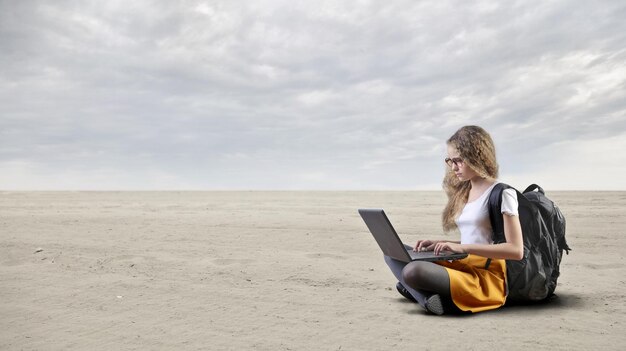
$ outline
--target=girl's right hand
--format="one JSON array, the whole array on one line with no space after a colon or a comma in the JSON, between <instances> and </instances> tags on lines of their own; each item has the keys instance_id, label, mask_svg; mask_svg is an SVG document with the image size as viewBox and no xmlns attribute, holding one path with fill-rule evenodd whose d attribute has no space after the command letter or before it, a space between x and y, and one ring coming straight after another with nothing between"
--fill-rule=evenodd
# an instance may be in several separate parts
<instances>
[{"instance_id":1,"label":"girl's right hand","mask_svg":"<svg viewBox=\"0 0 626 351\"><path fill-rule=\"evenodd\" d=\"M414 251L418 252L423 251L433 251L435 247L435 245L440 241L430 240L418 240L414 248Z\"/></svg>"}]
</instances>

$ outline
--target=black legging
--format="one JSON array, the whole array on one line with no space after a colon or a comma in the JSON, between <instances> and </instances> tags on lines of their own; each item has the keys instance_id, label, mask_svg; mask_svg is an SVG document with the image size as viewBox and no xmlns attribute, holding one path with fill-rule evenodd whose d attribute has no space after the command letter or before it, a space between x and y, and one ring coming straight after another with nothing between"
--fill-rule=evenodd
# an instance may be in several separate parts
<instances>
[{"instance_id":1,"label":"black legging","mask_svg":"<svg viewBox=\"0 0 626 351\"><path fill-rule=\"evenodd\" d=\"M422 261L415 261L407 263L401 262L385 256L385 260L388 265L398 280L405 286L418 302L420 305L424 306L425 301L431 294L438 294L441 296L446 312L460 312L452 301L450 293L450 281L448 273L444 267L432 262ZM405 245L408 249L412 249L412 247Z\"/></svg>"},{"instance_id":2,"label":"black legging","mask_svg":"<svg viewBox=\"0 0 626 351\"><path fill-rule=\"evenodd\" d=\"M402 271L402 275L405 283L412 288L430 293L434 293L439 294L443 297L450 298L450 285L448 271L442 266L432 262L422 261L414 261L407 264Z\"/></svg>"}]
</instances>

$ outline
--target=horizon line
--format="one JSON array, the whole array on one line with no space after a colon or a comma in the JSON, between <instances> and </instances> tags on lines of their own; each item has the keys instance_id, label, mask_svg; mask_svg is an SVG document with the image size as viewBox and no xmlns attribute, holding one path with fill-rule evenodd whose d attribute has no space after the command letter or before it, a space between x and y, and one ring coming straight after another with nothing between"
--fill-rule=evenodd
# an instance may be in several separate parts
<instances>
[{"instance_id":1,"label":"horizon line","mask_svg":"<svg viewBox=\"0 0 626 351\"><path fill-rule=\"evenodd\" d=\"M275 189L271 188L263 189L252 189L238 188L222 189L218 188L212 189L158 189L153 189L0 189L0 192L6 193L7 192L317 192L369 192L367 191L376 192L443 192L443 189L412 189L408 188L404 189L326 189L308 189L304 188L294 189ZM549 192L626 192L626 189L549 189Z\"/></svg>"}]
</instances>

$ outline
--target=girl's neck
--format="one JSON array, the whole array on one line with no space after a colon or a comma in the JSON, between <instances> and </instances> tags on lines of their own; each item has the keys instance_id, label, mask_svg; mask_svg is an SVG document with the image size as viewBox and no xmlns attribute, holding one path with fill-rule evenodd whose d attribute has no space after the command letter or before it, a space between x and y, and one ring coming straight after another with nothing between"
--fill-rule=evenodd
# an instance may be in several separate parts
<instances>
[{"instance_id":1,"label":"girl's neck","mask_svg":"<svg viewBox=\"0 0 626 351\"><path fill-rule=\"evenodd\" d=\"M478 177L476 177L470 180L472 190L473 189L478 189L487 188L496 182L493 181L485 178Z\"/></svg>"}]
</instances>

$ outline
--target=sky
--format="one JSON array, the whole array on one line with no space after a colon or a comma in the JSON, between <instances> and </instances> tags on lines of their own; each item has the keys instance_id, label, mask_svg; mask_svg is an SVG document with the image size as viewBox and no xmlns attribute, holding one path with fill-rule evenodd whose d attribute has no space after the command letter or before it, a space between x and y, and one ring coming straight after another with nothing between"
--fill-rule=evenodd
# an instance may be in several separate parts
<instances>
[{"instance_id":1,"label":"sky","mask_svg":"<svg viewBox=\"0 0 626 351\"><path fill-rule=\"evenodd\" d=\"M0 0L0 190L439 190L445 169L446 139L465 124L485 127L495 140L501 180L521 189L534 182L549 190L626 190L626 3L622 0L574 1L262 1L60 1Z\"/></svg>"}]
</instances>

